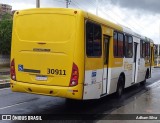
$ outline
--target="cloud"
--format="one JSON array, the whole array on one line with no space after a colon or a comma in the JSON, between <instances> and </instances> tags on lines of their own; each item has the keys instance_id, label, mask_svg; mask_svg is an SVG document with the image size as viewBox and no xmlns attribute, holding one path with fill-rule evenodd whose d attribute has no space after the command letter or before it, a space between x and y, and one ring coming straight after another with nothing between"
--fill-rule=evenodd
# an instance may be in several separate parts
<instances>
[{"instance_id":1,"label":"cloud","mask_svg":"<svg viewBox=\"0 0 160 123\"><path fill-rule=\"evenodd\" d=\"M26 0L25 2L21 0L1 0L0 2L6 4L16 4L14 3L19 4L23 3L28 4L35 4L36 2L36 0Z\"/></svg>"},{"instance_id":2,"label":"cloud","mask_svg":"<svg viewBox=\"0 0 160 123\"><path fill-rule=\"evenodd\" d=\"M130 28L135 32L153 39L156 43L160 43L159 40L159 32L160 24L159 20L160 16L160 10L159 8L160 4L160 0L98 0L99 2L99 12L98 12L101 17L111 21L117 23L121 24ZM70 0L72 1L70 5L68 6L71 8L77 8L82 9L86 11L88 11L94 14L96 14L96 0ZM17 9L16 10L20 9L35 8L36 6L36 0L25 0L27 1L19 0L1 0L0 2L3 3L9 4L13 6L13 9ZM61 7L65 8L66 4L65 0L41 0L41 7Z\"/></svg>"},{"instance_id":3,"label":"cloud","mask_svg":"<svg viewBox=\"0 0 160 123\"><path fill-rule=\"evenodd\" d=\"M34 8L36 6L35 3L36 5L36 0L26 0L25 2L21 0L1 0L0 3L7 4L11 5L12 6L12 10L17 10L30 8Z\"/></svg>"},{"instance_id":4,"label":"cloud","mask_svg":"<svg viewBox=\"0 0 160 123\"><path fill-rule=\"evenodd\" d=\"M135 9L140 11L143 12L147 11L148 12L156 13L160 13L160 1L158 0L110 0L110 2L111 4L120 6L124 8ZM141 11L142 10L144 11Z\"/></svg>"}]
</instances>

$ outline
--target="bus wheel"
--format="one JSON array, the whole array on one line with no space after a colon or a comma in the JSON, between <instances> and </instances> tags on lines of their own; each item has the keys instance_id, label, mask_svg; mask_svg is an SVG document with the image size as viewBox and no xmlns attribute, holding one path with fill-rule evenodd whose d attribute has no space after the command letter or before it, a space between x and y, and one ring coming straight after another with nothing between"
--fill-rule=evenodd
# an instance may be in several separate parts
<instances>
[{"instance_id":1,"label":"bus wheel","mask_svg":"<svg viewBox=\"0 0 160 123\"><path fill-rule=\"evenodd\" d=\"M116 93L116 96L120 98L122 96L124 89L124 78L121 76L120 76L118 81Z\"/></svg>"}]
</instances>

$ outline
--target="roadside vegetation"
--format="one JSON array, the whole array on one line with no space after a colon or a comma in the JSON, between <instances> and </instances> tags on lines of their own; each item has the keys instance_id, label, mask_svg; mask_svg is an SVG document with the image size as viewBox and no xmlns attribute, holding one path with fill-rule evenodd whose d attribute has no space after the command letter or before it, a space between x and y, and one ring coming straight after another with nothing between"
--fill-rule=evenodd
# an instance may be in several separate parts
<instances>
[{"instance_id":1,"label":"roadside vegetation","mask_svg":"<svg viewBox=\"0 0 160 123\"><path fill-rule=\"evenodd\" d=\"M3 15L1 20L0 21L0 54L3 55L10 55L11 47L11 43L12 29L12 22L13 24L12 16L10 14L7 14Z\"/></svg>"}]
</instances>

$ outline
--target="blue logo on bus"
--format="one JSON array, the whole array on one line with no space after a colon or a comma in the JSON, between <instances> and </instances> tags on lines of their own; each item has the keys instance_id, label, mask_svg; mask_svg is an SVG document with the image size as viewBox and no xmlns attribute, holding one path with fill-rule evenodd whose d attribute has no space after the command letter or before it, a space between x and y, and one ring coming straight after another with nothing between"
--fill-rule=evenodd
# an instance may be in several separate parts
<instances>
[{"instance_id":1,"label":"blue logo on bus","mask_svg":"<svg viewBox=\"0 0 160 123\"><path fill-rule=\"evenodd\" d=\"M95 77L96 75L96 71L93 71L92 73L92 77Z\"/></svg>"},{"instance_id":2,"label":"blue logo on bus","mask_svg":"<svg viewBox=\"0 0 160 123\"><path fill-rule=\"evenodd\" d=\"M23 71L23 65L19 64L18 67L18 71Z\"/></svg>"}]
</instances>

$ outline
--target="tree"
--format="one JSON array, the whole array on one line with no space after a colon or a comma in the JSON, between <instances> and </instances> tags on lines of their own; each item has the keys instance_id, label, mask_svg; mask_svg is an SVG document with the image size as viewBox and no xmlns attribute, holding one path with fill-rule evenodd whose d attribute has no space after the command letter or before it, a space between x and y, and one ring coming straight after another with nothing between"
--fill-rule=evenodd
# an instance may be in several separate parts
<instances>
[{"instance_id":1,"label":"tree","mask_svg":"<svg viewBox=\"0 0 160 123\"><path fill-rule=\"evenodd\" d=\"M11 47L11 43L12 29L12 16L8 14L6 14L2 16L2 20L0 22L0 54L5 55L10 55Z\"/></svg>"}]
</instances>

